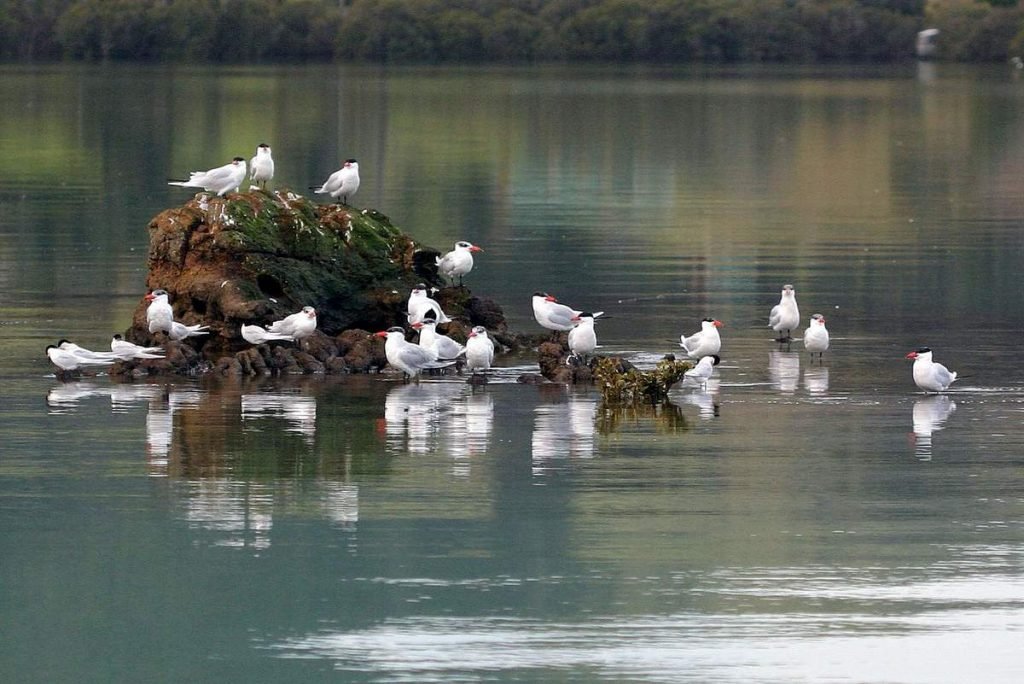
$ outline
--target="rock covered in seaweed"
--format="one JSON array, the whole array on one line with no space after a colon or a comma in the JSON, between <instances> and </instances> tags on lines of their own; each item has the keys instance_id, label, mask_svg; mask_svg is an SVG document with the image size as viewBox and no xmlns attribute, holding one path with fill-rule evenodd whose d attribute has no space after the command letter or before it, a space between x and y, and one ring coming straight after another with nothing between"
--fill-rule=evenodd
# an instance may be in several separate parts
<instances>
[{"instance_id":1,"label":"rock covered in seaweed","mask_svg":"<svg viewBox=\"0 0 1024 684\"><path fill-rule=\"evenodd\" d=\"M342 205L323 205L286 191L253 191L216 197L201 193L180 207L164 211L151 221L147 288L168 290L176 321L209 325L209 336L190 339L184 347L198 351L202 360L226 374L260 374L266 372L344 372L380 369L384 353L374 347L366 332L404 323L408 293L417 282L440 286L435 261L439 251L419 245L375 210L358 210ZM307 304L316 307L318 332L300 346L251 347L239 337L242 323L265 325L297 311ZM484 325L513 344L499 306L460 287L442 289L438 296L454 321L455 336L466 334L473 325ZM126 363L114 370L119 373L194 372L200 361L169 356L164 362ZM146 343L166 343L161 334L151 335L146 326L146 303L141 300L125 338Z\"/></svg>"}]
</instances>

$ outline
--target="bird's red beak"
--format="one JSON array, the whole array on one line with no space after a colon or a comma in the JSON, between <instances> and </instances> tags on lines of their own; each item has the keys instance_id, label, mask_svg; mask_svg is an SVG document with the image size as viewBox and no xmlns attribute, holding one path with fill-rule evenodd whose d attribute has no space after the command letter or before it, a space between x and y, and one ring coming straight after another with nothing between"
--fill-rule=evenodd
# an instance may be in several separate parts
<instances>
[{"instance_id":1,"label":"bird's red beak","mask_svg":"<svg viewBox=\"0 0 1024 684\"><path fill-rule=\"evenodd\" d=\"M423 326L422 322L411 323L411 327L417 330L421 329Z\"/></svg>"},{"instance_id":2,"label":"bird's red beak","mask_svg":"<svg viewBox=\"0 0 1024 684\"><path fill-rule=\"evenodd\" d=\"M573 317L570 319L573 321L580 321L581 319L579 315L577 315Z\"/></svg>"},{"instance_id":3,"label":"bird's red beak","mask_svg":"<svg viewBox=\"0 0 1024 684\"><path fill-rule=\"evenodd\" d=\"M151 301L155 300L156 297L151 293L147 293L143 298L147 301Z\"/></svg>"},{"instance_id":4,"label":"bird's red beak","mask_svg":"<svg viewBox=\"0 0 1024 684\"><path fill-rule=\"evenodd\" d=\"M475 337L479 335L475 332L475 331L471 331L468 336L469 337Z\"/></svg>"},{"instance_id":5,"label":"bird's red beak","mask_svg":"<svg viewBox=\"0 0 1024 684\"><path fill-rule=\"evenodd\" d=\"M724 325L721 321L717 320L715 320L714 319L713 324L715 327L721 327Z\"/></svg>"},{"instance_id":6,"label":"bird's red beak","mask_svg":"<svg viewBox=\"0 0 1024 684\"><path fill-rule=\"evenodd\" d=\"M385 338L386 338L388 334L387 331L380 331L375 333L374 332L374 336Z\"/></svg>"},{"instance_id":7,"label":"bird's red beak","mask_svg":"<svg viewBox=\"0 0 1024 684\"><path fill-rule=\"evenodd\" d=\"M915 359L918 357L918 353L915 351L911 351L913 352L908 353L905 358L908 359Z\"/></svg>"},{"instance_id":8,"label":"bird's red beak","mask_svg":"<svg viewBox=\"0 0 1024 684\"><path fill-rule=\"evenodd\" d=\"M473 252L480 252L484 251L481 247L474 245L470 247L470 251Z\"/></svg>"},{"instance_id":9,"label":"bird's red beak","mask_svg":"<svg viewBox=\"0 0 1024 684\"><path fill-rule=\"evenodd\" d=\"M312 318L314 318L316 315L315 309L314 311L307 312L307 317Z\"/></svg>"},{"instance_id":10,"label":"bird's red beak","mask_svg":"<svg viewBox=\"0 0 1024 684\"><path fill-rule=\"evenodd\" d=\"M549 295L545 297L545 301L553 302L557 302L557 299L553 296Z\"/></svg>"}]
</instances>

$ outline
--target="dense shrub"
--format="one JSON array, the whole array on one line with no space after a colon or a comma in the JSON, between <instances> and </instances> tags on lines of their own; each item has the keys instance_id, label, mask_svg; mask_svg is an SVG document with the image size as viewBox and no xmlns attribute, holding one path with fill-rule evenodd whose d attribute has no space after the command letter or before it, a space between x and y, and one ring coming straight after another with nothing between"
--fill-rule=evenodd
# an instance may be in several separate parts
<instances>
[{"instance_id":1,"label":"dense shrub","mask_svg":"<svg viewBox=\"0 0 1024 684\"><path fill-rule=\"evenodd\" d=\"M58 59L241 62L312 60L347 60L377 62L528 62L553 60L656 63L764 61L768 62L891 61L912 57L915 33L929 25L940 29L940 56L950 60L992 61L1016 54L1024 43L1024 15L1013 0L145 0L0 0L0 60Z\"/></svg>"}]
</instances>

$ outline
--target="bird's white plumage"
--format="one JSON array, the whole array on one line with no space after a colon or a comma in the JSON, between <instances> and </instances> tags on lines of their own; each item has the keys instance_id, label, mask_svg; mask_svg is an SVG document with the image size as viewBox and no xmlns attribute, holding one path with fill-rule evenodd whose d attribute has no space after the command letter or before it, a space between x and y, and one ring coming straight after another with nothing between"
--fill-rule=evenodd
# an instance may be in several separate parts
<instances>
[{"instance_id":1,"label":"bird's white plumage","mask_svg":"<svg viewBox=\"0 0 1024 684\"><path fill-rule=\"evenodd\" d=\"M407 304L407 319L410 324L422 323L426 318L433 317L437 323L446 323L451 320L443 311L438 302L428 296L425 284L421 283L412 289Z\"/></svg>"},{"instance_id":2,"label":"bird's white plumage","mask_svg":"<svg viewBox=\"0 0 1024 684\"><path fill-rule=\"evenodd\" d=\"M559 303L553 296L543 292L535 292L532 297L532 306L535 319L542 327L555 331L569 331L575 326L574 318L584 312ZM604 313L599 311L591 313L595 319Z\"/></svg>"},{"instance_id":3,"label":"bird's white plumage","mask_svg":"<svg viewBox=\"0 0 1024 684\"><path fill-rule=\"evenodd\" d=\"M799 327L800 316L793 286L788 284L782 288L780 302L771 309L769 317L769 326L784 337L791 337L793 332Z\"/></svg>"},{"instance_id":4,"label":"bird's white plumage","mask_svg":"<svg viewBox=\"0 0 1024 684\"><path fill-rule=\"evenodd\" d=\"M347 204L350 198L356 193L360 186L359 165L355 159L350 159L345 161L340 169L332 174L328 178L319 188L315 188L314 192L320 194L328 194L335 198L341 199L343 203Z\"/></svg>"},{"instance_id":5,"label":"bird's white plumage","mask_svg":"<svg viewBox=\"0 0 1024 684\"><path fill-rule=\"evenodd\" d=\"M237 157L228 164L205 171L196 171L191 173L189 179L184 181L169 181L169 185L200 188L210 192L214 192L221 196L232 191L237 192L246 175L246 164L244 158Z\"/></svg>"},{"instance_id":6,"label":"bird's white plumage","mask_svg":"<svg viewBox=\"0 0 1024 684\"><path fill-rule=\"evenodd\" d=\"M435 351L406 341L403 328L394 327L388 330L376 333L377 336L386 337L385 348L385 354L389 364L411 377L416 377L424 368L441 367L450 364L439 363Z\"/></svg>"},{"instance_id":7,"label":"bird's white plumage","mask_svg":"<svg viewBox=\"0 0 1024 684\"><path fill-rule=\"evenodd\" d=\"M465 347L454 340L436 331L436 321L430 317L412 326L419 331L418 346L433 350L437 359L444 359L448 360L455 359L465 352Z\"/></svg>"},{"instance_id":8,"label":"bird's white plumage","mask_svg":"<svg viewBox=\"0 0 1024 684\"><path fill-rule=\"evenodd\" d=\"M482 250L481 248L467 241L460 241L455 243L454 248L442 256L435 259L438 271L442 275L453 281L457 278L461 281L462 277L470 272L474 265L473 252Z\"/></svg>"},{"instance_id":9,"label":"bird's white plumage","mask_svg":"<svg viewBox=\"0 0 1024 684\"><path fill-rule=\"evenodd\" d=\"M597 346L597 340L594 325L594 319L593 315L587 312L582 312L573 318L575 325L569 332L568 337L568 344L571 351L574 355L585 357L593 353Z\"/></svg>"},{"instance_id":10,"label":"bird's white plumage","mask_svg":"<svg viewBox=\"0 0 1024 684\"><path fill-rule=\"evenodd\" d=\"M808 328L805 331L803 337L804 347L808 352L821 354L829 348L829 334L825 324L825 318L820 314L814 314L811 318Z\"/></svg>"},{"instance_id":11,"label":"bird's white plumage","mask_svg":"<svg viewBox=\"0 0 1024 684\"><path fill-rule=\"evenodd\" d=\"M250 161L250 179L254 182L260 183L264 188L267 182L273 179L274 175L275 167L270 146L266 144L261 144L257 147L256 154Z\"/></svg>"},{"instance_id":12,"label":"bird's white plumage","mask_svg":"<svg viewBox=\"0 0 1024 684\"><path fill-rule=\"evenodd\" d=\"M694 359L700 359L707 356L718 354L721 348L721 340L718 328L722 322L706 317L702 322L700 331L689 336L680 336L680 346L686 351L689 358Z\"/></svg>"},{"instance_id":13,"label":"bird's white plumage","mask_svg":"<svg viewBox=\"0 0 1024 684\"><path fill-rule=\"evenodd\" d=\"M315 331L317 324L316 312L313 306L304 306L301 311L290 315L269 325L266 329L271 333L287 335L296 340L301 340L307 338Z\"/></svg>"},{"instance_id":14,"label":"bird's white plumage","mask_svg":"<svg viewBox=\"0 0 1024 684\"><path fill-rule=\"evenodd\" d=\"M945 392L957 378L957 373L949 370L942 364L933 361L932 351L926 347L907 354L907 358L914 359L912 372L915 383L920 389L930 392Z\"/></svg>"},{"instance_id":15,"label":"bird's white plumage","mask_svg":"<svg viewBox=\"0 0 1024 684\"><path fill-rule=\"evenodd\" d=\"M486 371L491 367L494 357L494 343L489 337L486 330L483 326L476 326L472 330L467 340L465 353L466 357L466 367L472 372L479 370Z\"/></svg>"},{"instance_id":16,"label":"bird's white plumage","mask_svg":"<svg viewBox=\"0 0 1024 684\"><path fill-rule=\"evenodd\" d=\"M124 340L121 335L116 334L112 336L110 345L112 353L120 360L147 359L151 359L164 358L163 348L158 346L152 347L144 347Z\"/></svg>"},{"instance_id":17,"label":"bird's white plumage","mask_svg":"<svg viewBox=\"0 0 1024 684\"><path fill-rule=\"evenodd\" d=\"M294 337L291 334L271 332L260 326L256 325L242 325L240 329L241 335L244 340L254 345L259 345L278 340L283 341L293 341Z\"/></svg>"},{"instance_id":18,"label":"bird's white plumage","mask_svg":"<svg viewBox=\"0 0 1024 684\"><path fill-rule=\"evenodd\" d=\"M146 299L150 302L147 308L147 319L148 329L150 333L155 333L161 331L170 334L173 322L173 310L169 302L168 293L162 289L157 289L146 295Z\"/></svg>"},{"instance_id":19,"label":"bird's white plumage","mask_svg":"<svg viewBox=\"0 0 1024 684\"><path fill-rule=\"evenodd\" d=\"M716 355L709 355L701 358L694 367L684 372L684 378L703 385L712 377L714 366L719 363L719 357Z\"/></svg>"},{"instance_id":20,"label":"bird's white plumage","mask_svg":"<svg viewBox=\"0 0 1024 684\"><path fill-rule=\"evenodd\" d=\"M81 356L70 350L62 349L55 345L47 345L46 350L47 356L53 364L62 370L75 370L83 366L90 366L109 365L113 360L109 358L89 358Z\"/></svg>"}]
</instances>

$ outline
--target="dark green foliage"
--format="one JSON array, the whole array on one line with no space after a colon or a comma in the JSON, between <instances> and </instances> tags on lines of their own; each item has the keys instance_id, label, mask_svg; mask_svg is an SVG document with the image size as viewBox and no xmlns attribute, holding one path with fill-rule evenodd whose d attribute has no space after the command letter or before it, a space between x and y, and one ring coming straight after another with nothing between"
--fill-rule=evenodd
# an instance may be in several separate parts
<instances>
[{"instance_id":1,"label":"dark green foliage","mask_svg":"<svg viewBox=\"0 0 1024 684\"><path fill-rule=\"evenodd\" d=\"M697 62L881 62L912 58L915 33L929 25L941 29L940 55L947 60L1002 61L1023 42L1024 18L1016 0L953 0L933 4L922 0L160 0L0 0L0 59L29 61L40 59L186 61L240 63L337 59L385 63L521 63L556 61L676 63Z\"/></svg>"}]
</instances>

